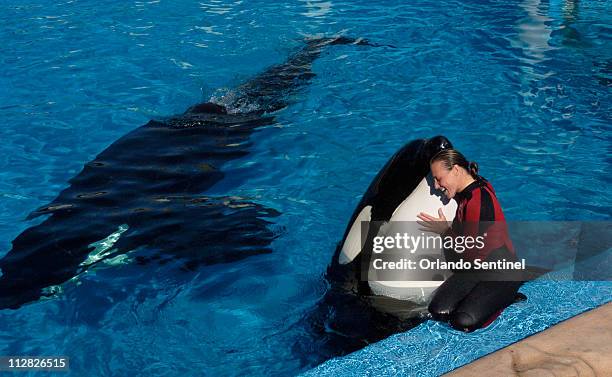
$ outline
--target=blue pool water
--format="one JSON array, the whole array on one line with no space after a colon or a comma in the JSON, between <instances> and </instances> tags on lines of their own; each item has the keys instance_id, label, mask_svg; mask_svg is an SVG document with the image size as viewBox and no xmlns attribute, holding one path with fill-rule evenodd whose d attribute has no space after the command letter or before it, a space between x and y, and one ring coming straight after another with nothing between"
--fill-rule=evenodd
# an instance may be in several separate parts
<instances>
[{"instance_id":1,"label":"blue pool water","mask_svg":"<svg viewBox=\"0 0 612 377\"><path fill-rule=\"evenodd\" d=\"M347 34L392 47L333 46L314 63L315 78L276 116L276 123L251 135L250 153L225 167L226 178L206 193L243 197L281 212L272 225L277 234L272 253L183 272L174 266L140 265L126 260L92 270L61 286L58 296L0 313L0 355L65 355L71 358L71 375L292 375L313 368L291 350L298 333L293 326L325 293L326 286L322 276L356 203L385 161L408 140L443 133L470 158L479 162L483 175L492 181L508 218L532 220L610 220L612 212L607 176L611 166L612 4L606 1L483 1L476 4L453 1L378 2L366 1L175 1L111 2L41 1L0 3L0 40L2 44L0 90L0 256L9 250L13 239L40 220L24 221L29 212L53 200L84 165L121 136L152 119L184 112L190 105L218 97L300 48L306 36ZM531 282L524 287L529 302L511 307L493 327L465 336L432 321L341 359L322 364L314 373L351 375L358 368L365 373L437 375L611 299L611 282L565 282L562 288L550 282Z\"/></svg>"}]
</instances>

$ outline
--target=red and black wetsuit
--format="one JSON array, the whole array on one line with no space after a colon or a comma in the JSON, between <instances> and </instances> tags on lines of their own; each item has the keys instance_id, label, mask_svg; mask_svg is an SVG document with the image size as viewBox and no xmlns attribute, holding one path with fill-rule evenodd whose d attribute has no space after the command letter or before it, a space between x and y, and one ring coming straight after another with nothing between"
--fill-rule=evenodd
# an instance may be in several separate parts
<instances>
[{"instance_id":1,"label":"red and black wetsuit","mask_svg":"<svg viewBox=\"0 0 612 377\"><path fill-rule=\"evenodd\" d=\"M509 305L513 303L522 282L503 272L494 272L494 278L486 277L470 272L466 273L453 273L436 291L429 306L429 310L434 319L450 322L452 327L465 331L472 331L488 325ZM458 206L451 228L443 237L450 236L455 238L471 236L472 237L484 236L484 247L471 247L459 252L457 247L445 251L446 261L452 261L461 259L472 262L476 259L491 261L504 259L516 260L515 252L507 230L507 225L500 205L491 184L483 178L479 177L476 181L467 186L463 191L455 195Z\"/></svg>"},{"instance_id":2,"label":"red and black wetsuit","mask_svg":"<svg viewBox=\"0 0 612 377\"><path fill-rule=\"evenodd\" d=\"M462 258L469 261L477 259L486 260L494 250L499 250L513 260L515 255L514 248L508 233L504 215L492 185L482 177L479 177L455 196L458 205L451 229L444 236L459 236L463 237L470 236L474 238L480 236L484 241L484 246L467 248L455 257L450 257L450 259Z\"/></svg>"}]
</instances>

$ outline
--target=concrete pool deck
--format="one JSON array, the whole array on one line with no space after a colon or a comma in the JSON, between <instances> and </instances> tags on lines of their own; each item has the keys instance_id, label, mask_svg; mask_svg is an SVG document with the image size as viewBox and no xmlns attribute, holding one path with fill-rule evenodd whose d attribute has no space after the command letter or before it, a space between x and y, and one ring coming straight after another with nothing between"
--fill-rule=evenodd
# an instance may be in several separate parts
<instances>
[{"instance_id":1,"label":"concrete pool deck","mask_svg":"<svg viewBox=\"0 0 612 377\"><path fill-rule=\"evenodd\" d=\"M468 364L445 375L449 377L480 376L600 376L610 375L612 369L612 302L571 318L552 327Z\"/></svg>"}]
</instances>

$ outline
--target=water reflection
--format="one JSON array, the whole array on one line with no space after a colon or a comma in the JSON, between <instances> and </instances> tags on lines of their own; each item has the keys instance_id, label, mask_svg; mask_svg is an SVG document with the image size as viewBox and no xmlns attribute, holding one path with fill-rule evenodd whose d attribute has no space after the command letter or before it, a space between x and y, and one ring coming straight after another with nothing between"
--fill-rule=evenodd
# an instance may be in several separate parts
<instances>
[{"instance_id":1,"label":"water reflection","mask_svg":"<svg viewBox=\"0 0 612 377\"><path fill-rule=\"evenodd\" d=\"M547 53L555 48L549 44L552 32L551 23L552 19L545 12L544 6L540 0L526 0L520 4L521 8L525 11L526 17L522 18L517 25L518 35L518 40L513 41L512 45L521 49L526 56L520 60L530 65L534 65L548 60ZM526 74L533 74L532 69L527 69Z\"/></svg>"},{"instance_id":2,"label":"water reflection","mask_svg":"<svg viewBox=\"0 0 612 377\"><path fill-rule=\"evenodd\" d=\"M555 52L567 46L577 46L584 43L574 25L578 19L578 1L572 0L552 1L548 2L541 0L525 0L519 5L525 16L516 23L517 37L511 42L511 46L517 48L522 54L518 54L521 88L519 94L523 99L524 105L533 106L537 97L547 97L542 104L542 108L550 108L554 103L553 98L566 98L565 88L562 83L553 83L548 80L573 65L572 61L556 64Z\"/></svg>"},{"instance_id":3,"label":"water reflection","mask_svg":"<svg viewBox=\"0 0 612 377\"><path fill-rule=\"evenodd\" d=\"M582 42L581 37L577 29L573 25L579 20L578 15L579 8L577 0L565 0L563 1L552 1L549 8L549 12L555 20L559 20L562 22L557 29L552 33L553 37L559 35L561 38L561 44L567 46L577 45Z\"/></svg>"},{"instance_id":4,"label":"water reflection","mask_svg":"<svg viewBox=\"0 0 612 377\"><path fill-rule=\"evenodd\" d=\"M331 1L311 0L299 0L305 3L304 5L307 9L307 11L301 15L311 18L323 18L331 12L333 3Z\"/></svg>"}]
</instances>

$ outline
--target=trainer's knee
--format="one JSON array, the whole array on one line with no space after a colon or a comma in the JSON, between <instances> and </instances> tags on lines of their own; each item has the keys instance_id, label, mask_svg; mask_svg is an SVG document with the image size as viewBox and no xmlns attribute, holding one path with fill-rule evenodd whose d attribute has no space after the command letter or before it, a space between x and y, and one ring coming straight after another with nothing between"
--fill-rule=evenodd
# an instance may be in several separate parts
<instances>
[{"instance_id":1,"label":"trainer's knee","mask_svg":"<svg viewBox=\"0 0 612 377\"><path fill-rule=\"evenodd\" d=\"M476 319L470 314L462 311L460 312L453 312L450 321L450 325L455 329L467 332L471 332L475 330L479 327Z\"/></svg>"}]
</instances>

